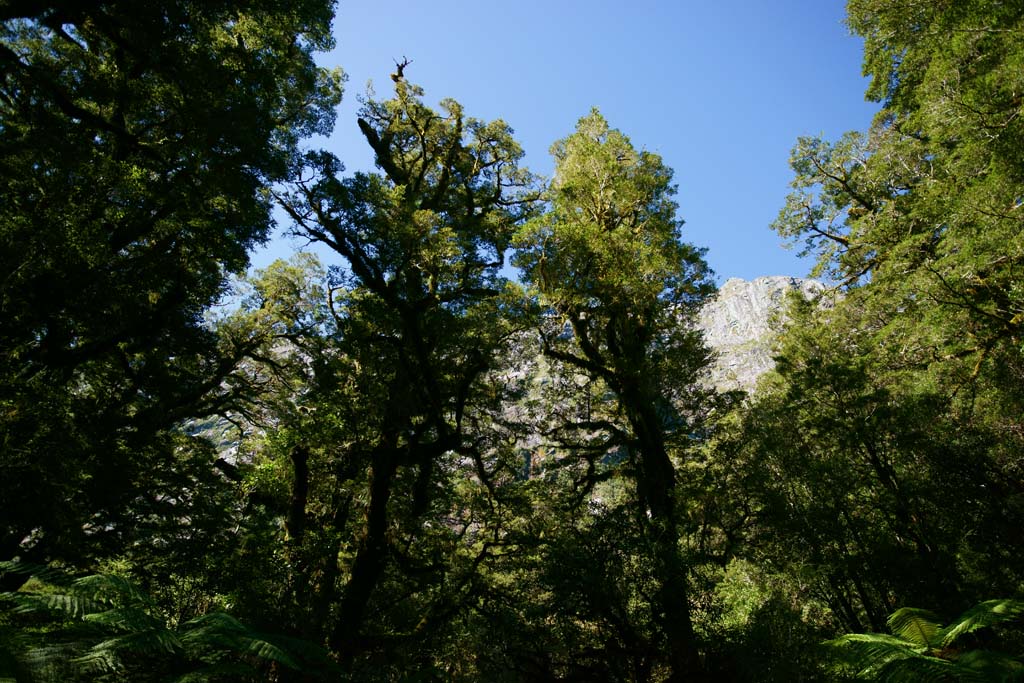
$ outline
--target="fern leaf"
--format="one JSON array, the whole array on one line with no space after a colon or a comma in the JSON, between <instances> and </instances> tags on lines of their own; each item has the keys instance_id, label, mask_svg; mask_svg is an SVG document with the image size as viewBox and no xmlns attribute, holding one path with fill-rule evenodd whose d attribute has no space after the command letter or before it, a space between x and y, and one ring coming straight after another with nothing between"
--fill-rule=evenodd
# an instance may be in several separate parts
<instances>
[{"instance_id":1,"label":"fern leaf","mask_svg":"<svg viewBox=\"0 0 1024 683\"><path fill-rule=\"evenodd\" d=\"M243 638L244 646L241 651L257 658L268 662L272 661L283 665L295 670L300 670L301 666L290 653L264 636L254 634Z\"/></svg>"},{"instance_id":2,"label":"fern leaf","mask_svg":"<svg viewBox=\"0 0 1024 683\"><path fill-rule=\"evenodd\" d=\"M165 623L145 611L136 607L124 607L85 615L84 619L92 623L124 632L143 631L162 627Z\"/></svg>"},{"instance_id":3,"label":"fern leaf","mask_svg":"<svg viewBox=\"0 0 1024 683\"><path fill-rule=\"evenodd\" d=\"M185 644L202 649L225 649L241 654L247 654L262 660L276 662L296 670L300 668L298 662L283 648L272 641L272 637L251 630L236 619L224 613L211 613L191 621L184 625L190 629L182 635L182 640Z\"/></svg>"},{"instance_id":4,"label":"fern leaf","mask_svg":"<svg viewBox=\"0 0 1024 683\"><path fill-rule=\"evenodd\" d=\"M64 572L58 569L44 565L11 560L7 561L0 561L0 574L11 573L29 577L50 585L66 587L71 585L72 579Z\"/></svg>"},{"instance_id":5,"label":"fern leaf","mask_svg":"<svg viewBox=\"0 0 1024 683\"><path fill-rule=\"evenodd\" d=\"M1017 659L1005 654L986 650L972 650L961 655L955 662L965 680L973 680L997 683L1006 683L1024 681L1024 663Z\"/></svg>"},{"instance_id":6,"label":"fern leaf","mask_svg":"<svg viewBox=\"0 0 1024 683\"><path fill-rule=\"evenodd\" d=\"M15 603L15 613L27 613L43 611L52 611L61 612L74 619L81 619L90 613L98 611L103 608L93 600L70 594L26 593L15 592L2 595Z\"/></svg>"},{"instance_id":7,"label":"fern leaf","mask_svg":"<svg viewBox=\"0 0 1024 683\"><path fill-rule=\"evenodd\" d=\"M98 651L93 650L84 655L70 660L81 673L92 674L114 673L118 671L121 667L120 659L116 652L108 650Z\"/></svg>"},{"instance_id":8,"label":"fern leaf","mask_svg":"<svg viewBox=\"0 0 1024 683\"><path fill-rule=\"evenodd\" d=\"M182 642L174 633L160 626L142 631L133 632L105 640L91 647L90 653L129 651L134 653L153 654L160 654L164 653L173 654L184 649Z\"/></svg>"},{"instance_id":9,"label":"fern leaf","mask_svg":"<svg viewBox=\"0 0 1024 683\"><path fill-rule=\"evenodd\" d=\"M70 663L73 658L81 653L81 643L61 643L32 648L22 653L20 658L30 673L28 680L37 681L55 681L63 682L73 678L73 671Z\"/></svg>"},{"instance_id":10,"label":"fern leaf","mask_svg":"<svg viewBox=\"0 0 1024 683\"><path fill-rule=\"evenodd\" d=\"M136 585L118 576L103 574L96 574L83 577L74 581L73 589L76 594L89 596L98 601L109 603L134 604L149 606L154 606L152 598L139 589Z\"/></svg>"},{"instance_id":11,"label":"fern leaf","mask_svg":"<svg viewBox=\"0 0 1024 683\"><path fill-rule=\"evenodd\" d=\"M915 655L907 658L892 661L865 679L882 683L920 683L927 681L932 683L947 682L954 682L969 683L975 679L962 676L955 664L947 660L923 655Z\"/></svg>"},{"instance_id":12,"label":"fern leaf","mask_svg":"<svg viewBox=\"0 0 1024 683\"><path fill-rule=\"evenodd\" d=\"M833 655L857 671L857 677L869 680L875 680L887 666L896 661L920 656L927 649L891 635L871 633L867 634L848 634L823 644L831 650Z\"/></svg>"},{"instance_id":13,"label":"fern leaf","mask_svg":"<svg viewBox=\"0 0 1024 683\"><path fill-rule=\"evenodd\" d=\"M965 612L956 620L946 627L937 635L943 647L953 644L960 637L968 633L1004 622L1017 619L1024 615L1024 601L1011 599L997 599L983 602L976 605Z\"/></svg>"},{"instance_id":14,"label":"fern leaf","mask_svg":"<svg viewBox=\"0 0 1024 683\"><path fill-rule=\"evenodd\" d=\"M181 627L185 630L182 634L182 640L194 640L201 637L208 632L242 632L246 630L246 626L233 617L223 612L213 612L198 617L187 622Z\"/></svg>"},{"instance_id":15,"label":"fern leaf","mask_svg":"<svg viewBox=\"0 0 1024 683\"><path fill-rule=\"evenodd\" d=\"M940 629L939 617L934 613L928 610L908 607L904 607L891 614L887 621L887 625L893 634L903 639L911 642L919 646L936 647L936 635Z\"/></svg>"},{"instance_id":16,"label":"fern leaf","mask_svg":"<svg viewBox=\"0 0 1024 683\"><path fill-rule=\"evenodd\" d=\"M17 683L18 679L27 680L28 677L23 664L20 660L19 653L24 652L28 647L29 641L21 630L0 624L0 683Z\"/></svg>"},{"instance_id":17,"label":"fern leaf","mask_svg":"<svg viewBox=\"0 0 1024 683\"><path fill-rule=\"evenodd\" d=\"M274 634L272 638L274 642L291 654L302 660L305 665L302 670L315 670L327 673L332 672L340 674L341 670L336 661L332 658L324 647L317 643L298 638Z\"/></svg>"},{"instance_id":18,"label":"fern leaf","mask_svg":"<svg viewBox=\"0 0 1024 683\"><path fill-rule=\"evenodd\" d=\"M323 648L307 641L253 630L229 615L222 613L210 613L186 623L181 638L182 642L196 653L220 649L255 658L264 662L273 662L298 671L308 670L302 662L310 662L316 669L329 670L334 665Z\"/></svg>"}]
</instances>

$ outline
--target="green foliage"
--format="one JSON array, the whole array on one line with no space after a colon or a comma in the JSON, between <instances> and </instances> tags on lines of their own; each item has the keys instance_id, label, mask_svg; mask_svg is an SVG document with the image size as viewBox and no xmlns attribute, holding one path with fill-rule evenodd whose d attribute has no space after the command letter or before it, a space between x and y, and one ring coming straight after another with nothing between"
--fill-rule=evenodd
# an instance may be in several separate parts
<instances>
[{"instance_id":1,"label":"green foliage","mask_svg":"<svg viewBox=\"0 0 1024 683\"><path fill-rule=\"evenodd\" d=\"M525 227L518 238L522 247L516 258L528 281L536 285L557 310L595 308L599 305L637 311L637 315L650 316L653 301L687 304L708 296L707 270L698 250L679 240L681 223L677 218L671 172L654 153L635 150L623 134L611 128L597 110L578 122L576 133L551 147L557 167L550 191L551 211Z\"/></svg>"},{"instance_id":2,"label":"green foliage","mask_svg":"<svg viewBox=\"0 0 1024 683\"><path fill-rule=\"evenodd\" d=\"M984 649L963 647L964 636L983 628L989 628L1018 619L1024 614L1024 601L1001 599L986 601L975 606L943 628L934 613L916 608L902 608L890 615L887 624L894 635L872 634L849 634L825 643L841 665L853 669L858 680L899 682L927 680L946 681L1024 681L1024 663L1019 658L990 649L994 642L989 642Z\"/></svg>"},{"instance_id":3,"label":"green foliage","mask_svg":"<svg viewBox=\"0 0 1024 683\"><path fill-rule=\"evenodd\" d=\"M865 38L865 70L873 79L868 95L884 103L869 136L851 132L835 143L801 138L793 152L794 189L774 226L783 236L806 239L807 251L818 255L818 270L849 286L865 283L865 326L875 334L875 344L901 351L891 362L927 368L943 382L963 384L990 377L1008 389L1015 382L997 369L1009 354L1017 372L1023 317L1017 285L1022 261L1018 208L1022 181L1019 161L1024 145L1024 124L1019 116L1022 50L1019 36L1024 20L1017 6L979 2L943 3L931 5L854 0L849 3L849 26Z\"/></svg>"},{"instance_id":4,"label":"green foliage","mask_svg":"<svg viewBox=\"0 0 1024 683\"><path fill-rule=\"evenodd\" d=\"M342 161L327 152L299 152L301 138L329 131L343 76L314 66L313 51L330 48L330 1L173 2L8 3L0 11L0 175L7 211L0 220L0 501L0 559L0 610L0 678L22 680L495 680L661 680L816 681L848 675L871 680L1022 680L1018 600L977 601L979 595L1018 593L1024 577L1017 539L1024 520L1024 291L1022 287L1022 15L1016 3L850 0L849 24L865 41L865 69L882 110L870 132L798 140L791 159L794 188L773 227L803 248L836 290L816 301L792 301L772 376L741 406L702 383L711 355L693 321L715 289L701 250L684 242L671 171L593 111L553 147L555 177L541 190L506 122L472 119L454 99L431 106L398 68L392 97L366 96L357 122L376 159L378 171L345 175ZM284 210L293 233L328 248L332 262L301 254L227 285L271 228L274 203ZM813 644L839 633L881 629L828 642L841 666L829 673ZM509 250L524 282L505 277ZM222 297L234 301L222 314L209 310Z\"/></svg>"},{"instance_id":5,"label":"green foliage","mask_svg":"<svg viewBox=\"0 0 1024 683\"><path fill-rule=\"evenodd\" d=\"M128 580L112 575L91 575L73 579L53 570L7 562L0 564L0 571L27 574L33 579L18 591L1 594L0 605L6 606L2 656L8 667L0 675L12 675L19 681L94 680L96 676L114 675L118 680L150 680L153 673L173 672L175 681L261 680L276 665L313 676L329 674L335 667L317 645L292 638L257 631L225 613L212 612L173 626L153 599Z\"/></svg>"},{"instance_id":6,"label":"green foliage","mask_svg":"<svg viewBox=\"0 0 1024 683\"><path fill-rule=\"evenodd\" d=\"M854 0L849 3L849 25L865 39L865 72L873 78L868 95L884 105L868 134L848 133L836 142L802 137L792 151L793 190L773 227L817 257L816 270L845 292L821 310L801 304L778 347L777 373L746 414L734 448L743 455L733 470L762 522L756 525L757 545L774 563L817 576L815 590L848 630L881 630L885 616L899 604L931 604L947 615L962 609L982 593L1018 591L1024 569L1014 549L1021 516L1019 501L1022 387L1019 281L1023 257L1018 208L1022 187L1019 159L1024 148L1019 108L1022 15L1018 6L977 2L931 4ZM927 642L929 615L904 612L907 642Z\"/></svg>"},{"instance_id":7,"label":"green foliage","mask_svg":"<svg viewBox=\"0 0 1024 683\"><path fill-rule=\"evenodd\" d=\"M939 629L937 622L938 618L933 612L917 608L904 607L891 614L888 619L887 624L891 632L898 637L919 646L928 646L934 641Z\"/></svg>"},{"instance_id":8,"label":"green foliage","mask_svg":"<svg viewBox=\"0 0 1024 683\"><path fill-rule=\"evenodd\" d=\"M412 669L451 671L468 666L456 643L465 630L459 623L484 588L483 570L506 545L501 529L508 519L506 486L514 481L512 442L496 419L508 394L498 370L507 345L525 326L518 288L500 274L514 229L533 211L533 177L518 165L522 152L504 121L486 122L466 116L458 103L444 99L436 110L423 103L421 89L400 79L390 100L366 99L358 121L382 171L343 177L340 161L325 152L308 154L304 178L277 195L298 234L327 246L336 255L324 289L272 286L266 274L255 284L258 295L237 324L279 329L296 304L281 305L295 295L312 323L282 335L300 351L287 363L264 363L264 372L276 374L274 412L277 419L262 453L290 478L290 491L274 494L286 535L275 551L286 560L283 592L297 629L325 635L333 652L361 679L374 680Z\"/></svg>"},{"instance_id":9,"label":"green foliage","mask_svg":"<svg viewBox=\"0 0 1024 683\"><path fill-rule=\"evenodd\" d=\"M245 269L248 249L264 240L272 223L266 185L288 178L300 138L329 130L340 94L341 74L316 67L312 53L330 47L331 2L310 0L284 8L262 2L227 3L182 1L165 3L15 3L4 6L0 34L0 182L7 207L0 223L0 298L4 312L0 352L0 483L6 511L0 529L0 558L28 552L40 559L63 557L80 561L132 533L123 518L135 501L156 490L147 475L176 468L175 440L163 433L184 418L223 411L231 401L221 383L249 349L213 334L203 322L204 311L224 293L227 275Z\"/></svg>"},{"instance_id":10,"label":"green foliage","mask_svg":"<svg viewBox=\"0 0 1024 683\"><path fill-rule=\"evenodd\" d=\"M805 579L786 573L774 573L765 566L746 559L735 558L723 568L712 564L697 567L695 584L703 589L695 626L705 644L708 670L716 678L740 681L817 681L830 680L811 645L832 633L827 607L810 594Z\"/></svg>"},{"instance_id":11,"label":"green foliage","mask_svg":"<svg viewBox=\"0 0 1024 683\"><path fill-rule=\"evenodd\" d=\"M1024 601L1009 599L998 599L981 602L963 613L959 618L949 625L943 628L940 634L942 647L949 647L962 637L979 629L986 628L1009 621L1020 619L1024 612Z\"/></svg>"},{"instance_id":12,"label":"green foliage","mask_svg":"<svg viewBox=\"0 0 1024 683\"><path fill-rule=\"evenodd\" d=\"M635 557L650 564L650 573L617 601L598 580L580 586L588 601L633 604L601 619L615 619L622 647L634 664L632 675L641 680L660 671L677 678L700 673L689 602L687 569L680 556L675 463L681 460L714 403L713 392L700 388L696 379L711 358L699 333L687 324L714 289L701 251L681 241L670 171L655 154L635 150L626 136L612 128L596 109L577 123L576 132L551 147L556 163L555 176L547 193L548 210L523 226L516 238L516 261L539 304L551 312L539 331L545 355L556 362L570 391L578 378L585 378L586 391L607 394L596 401L587 395L585 417L574 415L548 432L571 461L587 463L585 479L576 485L579 505L598 481L617 469L632 484L631 501L616 514L630 516L638 548ZM603 474L597 467L602 458L616 463ZM589 626L607 633L608 624L588 622Z\"/></svg>"}]
</instances>

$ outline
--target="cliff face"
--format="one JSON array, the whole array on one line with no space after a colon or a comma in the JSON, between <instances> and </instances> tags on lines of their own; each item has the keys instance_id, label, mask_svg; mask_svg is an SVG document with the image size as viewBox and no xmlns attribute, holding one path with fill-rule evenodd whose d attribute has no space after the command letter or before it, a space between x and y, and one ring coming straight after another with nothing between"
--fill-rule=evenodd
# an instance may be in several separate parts
<instances>
[{"instance_id":1,"label":"cliff face","mask_svg":"<svg viewBox=\"0 0 1024 683\"><path fill-rule=\"evenodd\" d=\"M788 291L798 291L809 299L826 289L819 281L783 276L759 277L749 282L737 278L729 279L720 289L717 297L703 308L699 318L699 326L704 331L707 344L720 355L711 370L711 384L722 390L740 389L752 393L759 377L773 367L771 344L775 331L774 319L784 304Z\"/></svg>"}]
</instances>

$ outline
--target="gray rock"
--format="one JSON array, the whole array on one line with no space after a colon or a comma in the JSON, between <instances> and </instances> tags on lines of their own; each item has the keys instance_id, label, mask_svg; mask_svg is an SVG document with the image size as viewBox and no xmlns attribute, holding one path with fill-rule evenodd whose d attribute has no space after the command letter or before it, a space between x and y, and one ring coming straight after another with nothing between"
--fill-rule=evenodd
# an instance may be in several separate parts
<instances>
[{"instance_id":1,"label":"gray rock","mask_svg":"<svg viewBox=\"0 0 1024 683\"><path fill-rule=\"evenodd\" d=\"M749 281L733 278L726 281L715 298L702 309L698 322L710 347L717 352L718 357L710 372L710 384L721 390L739 389L749 393L753 391L759 378L773 367L772 343L780 325L780 316L788 291L798 291L809 299L825 292L825 285L815 280L781 276L768 276Z\"/></svg>"}]
</instances>

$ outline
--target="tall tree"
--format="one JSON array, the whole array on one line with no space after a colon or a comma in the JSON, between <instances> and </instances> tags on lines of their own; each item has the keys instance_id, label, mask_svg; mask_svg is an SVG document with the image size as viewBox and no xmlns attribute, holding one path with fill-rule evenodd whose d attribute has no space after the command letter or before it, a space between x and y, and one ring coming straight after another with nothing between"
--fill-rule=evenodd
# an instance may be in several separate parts
<instances>
[{"instance_id":1,"label":"tall tree","mask_svg":"<svg viewBox=\"0 0 1024 683\"><path fill-rule=\"evenodd\" d=\"M543 335L544 352L571 371L601 382L614 394L619 413L618 420L582 420L574 426L581 434L592 431L608 433L626 455L626 465L635 487L635 517L650 548L657 588L651 601L652 619L663 638L661 655L671 670L671 681L702 675L693 629L686 566L680 553L680 508L677 498L677 458L702 417L701 392L695 380L710 358L700 334L689 323L700 304L714 291L701 251L679 240L681 221L677 219L670 171L656 154L638 151L596 111L580 120L575 133L552 146L557 169L548 194L549 210L520 232L517 259L527 281L560 322Z\"/></svg>"},{"instance_id":2,"label":"tall tree","mask_svg":"<svg viewBox=\"0 0 1024 683\"><path fill-rule=\"evenodd\" d=\"M338 352L346 361L343 399L350 408L352 430L345 445L327 449L346 487L361 488L345 527L338 530L355 551L350 558L327 557L338 572L337 615L328 640L332 648L354 667L368 654L395 653L402 640L390 637L395 629L404 632L406 642L426 637L456 609L467 580L451 577L460 571L437 547L455 547L468 530L459 520L464 512L449 499L465 476L490 487L496 474L484 459L487 438L476 429L481 385L508 336L517 328L514 289L500 273L513 232L531 209L531 176L518 165L522 152L504 121L484 122L466 116L458 102L443 100L438 111L423 104L421 89L398 77L392 100L367 100L358 123L382 173L358 173L342 179L340 162L327 153L310 154L308 175L281 199L299 234L329 247L342 260L332 269L331 312L337 326ZM399 595L382 595L380 588L388 576L405 577ZM471 569L486 557L486 544L474 559Z\"/></svg>"},{"instance_id":3,"label":"tall tree","mask_svg":"<svg viewBox=\"0 0 1024 683\"><path fill-rule=\"evenodd\" d=\"M161 495L143 483L147 472L173 466L175 446L160 432L186 416L224 408L221 382L245 350L228 339L218 340L203 323L204 310L224 292L226 276L247 266L247 250L266 238L272 223L267 185L287 178L300 137L330 129L342 76L316 67L312 52L330 47L331 1L313 0L283 6L269 2L198 2L180 0L163 3L111 2L5 3L0 13L0 177L6 208L0 220L0 307L0 497L4 501L0 556L29 553L39 558L86 556L85 547L131 532L125 516L128 503Z\"/></svg>"},{"instance_id":4,"label":"tall tree","mask_svg":"<svg viewBox=\"0 0 1024 683\"><path fill-rule=\"evenodd\" d=\"M821 571L834 612L851 628L866 623L879 630L885 614L906 601L925 600L952 615L974 600L988 598L993 587L1018 585L1024 569L1012 551L1024 484L1019 468L1024 404L1024 305L1019 284L1024 264L1022 229L1024 126L1020 118L1024 14L1019 4L975 1L930 3L850 0L847 23L865 40L864 71L872 80L867 95L883 105L869 133L848 133L836 142L801 138L792 153L793 190L773 227L782 235L802 243L817 259L816 269L846 291L832 310L803 312L780 346L779 383L748 415L750 454L778 478L765 487L778 507L761 518L785 539L777 550Z\"/></svg>"},{"instance_id":5,"label":"tall tree","mask_svg":"<svg viewBox=\"0 0 1024 683\"><path fill-rule=\"evenodd\" d=\"M1008 591L980 555L1010 540L987 500L994 480L987 464L992 447L985 435L948 412L949 399L938 392L911 391L893 379L886 357L871 346L869 331L852 330L845 306L819 312L816 302L802 302L792 310L792 325L778 347L776 373L747 407L729 467L746 472L734 495L755 509L751 551L771 559L771 566L810 577L810 592L829 604L837 621L849 629L883 630L885 615L899 605L924 600L951 612L961 610L977 583ZM964 576L968 557L975 576Z\"/></svg>"},{"instance_id":6,"label":"tall tree","mask_svg":"<svg viewBox=\"0 0 1024 683\"><path fill-rule=\"evenodd\" d=\"M848 25L865 39L864 70L872 79L867 97L883 103L870 134L849 133L836 143L801 138L793 154L794 190L774 226L782 235L806 241L807 251L819 257L818 270L851 287L870 283L870 293L864 296L865 321L889 346L903 349L893 363L931 368L933 377L944 384L969 384L984 375L1002 385L1019 416L1020 396L1021 349L1024 342L1024 302L1019 284L1024 256L1020 210L1024 172L1020 163L1024 150L1024 121L1020 118L1024 15L1017 3L965 2L916 3L851 0Z\"/></svg>"}]
</instances>

